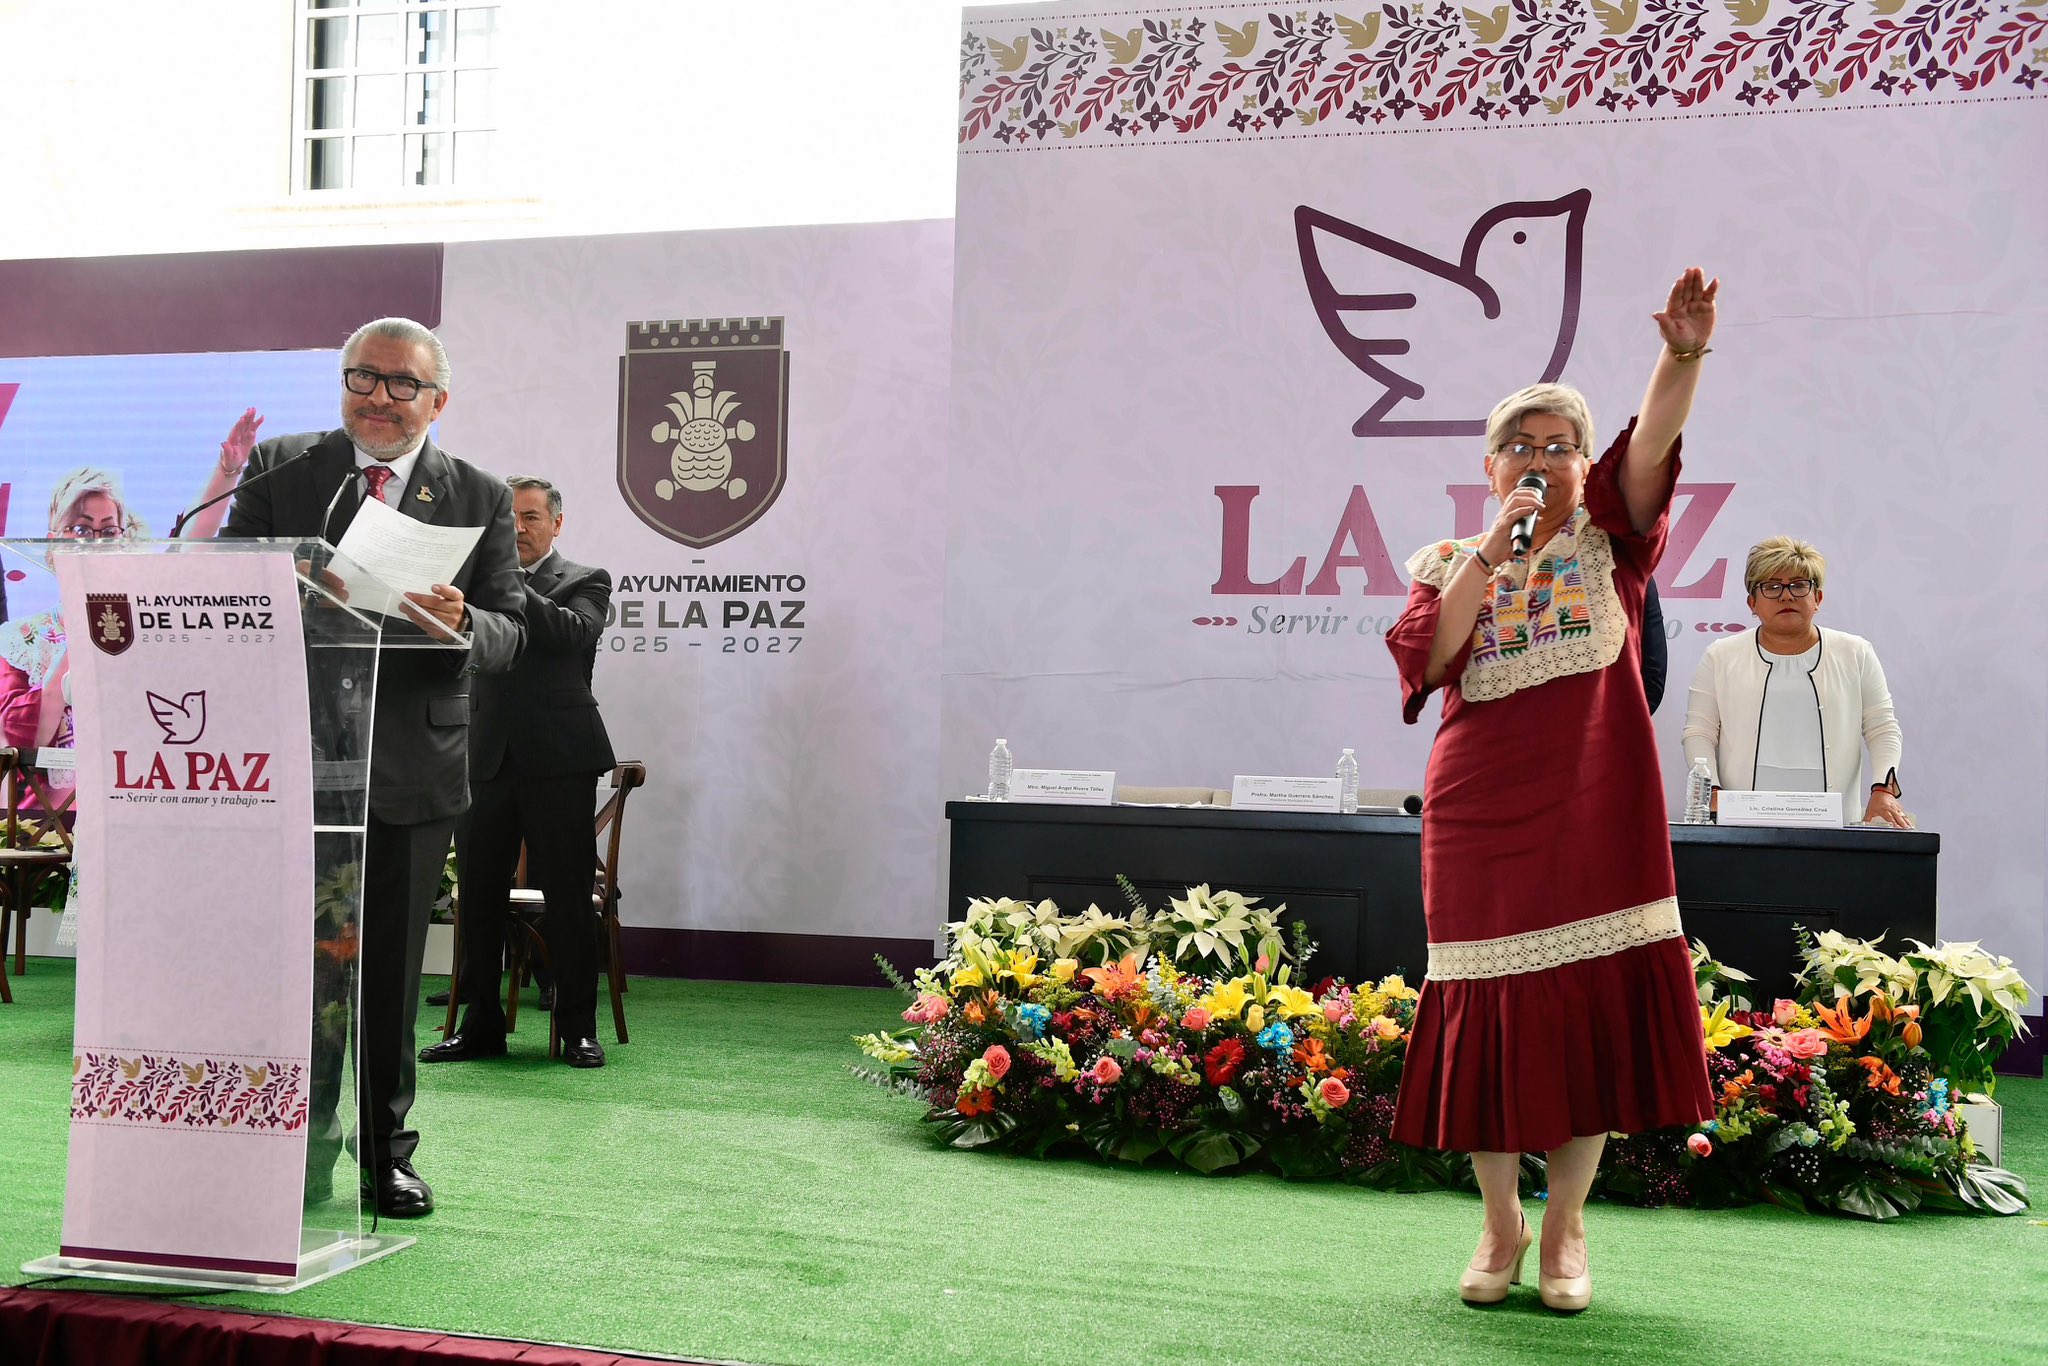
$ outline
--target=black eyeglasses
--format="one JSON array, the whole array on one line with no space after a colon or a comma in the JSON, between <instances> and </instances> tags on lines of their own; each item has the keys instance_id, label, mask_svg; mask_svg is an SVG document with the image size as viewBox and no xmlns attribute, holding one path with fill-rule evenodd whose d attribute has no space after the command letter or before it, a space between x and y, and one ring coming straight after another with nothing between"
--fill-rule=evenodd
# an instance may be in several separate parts
<instances>
[{"instance_id":1,"label":"black eyeglasses","mask_svg":"<svg viewBox=\"0 0 2048 1366\"><path fill-rule=\"evenodd\" d=\"M64 538L83 540L111 540L124 538L127 534L127 528L122 525L100 527L85 523L75 523L61 528Z\"/></svg>"},{"instance_id":2,"label":"black eyeglasses","mask_svg":"<svg viewBox=\"0 0 2048 1366\"><path fill-rule=\"evenodd\" d=\"M1557 442L1539 446L1523 442L1504 444L1494 454L1505 457L1511 469L1518 469L1531 465L1539 453L1545 457L1547 463L1559 463L1577 457L1580 453L1580 447L1572 443Z\"/></svg>"},{"instance_id":3,"label":"black eyeglasses","mask_svg":"<svg viewBox=\"0 0 2048 1366\"><path fill-rule=\"evenodd\" d=\"M410 376L386 374L363 368L343 368L342 373L345 385L351 392L364 396L373 395L381 380L389 397L396 402L409 402L416 398L422 388L435 389L439 385Z\"/></svg>"},{"instance_id":4,"label":"black eyeglasses","mask_svg":"<svg viewBox=\"0 0 2048 1366\"><path fill-rule=\"evenodd\" d=\"M1787 582L1770 581L1757 584L1754 591L1767 599L1779 600L1788 593L1795 599L1803 599L1810 595L1816 586L1812 580L1800 579Z\"/></svg>"}]
</instances>

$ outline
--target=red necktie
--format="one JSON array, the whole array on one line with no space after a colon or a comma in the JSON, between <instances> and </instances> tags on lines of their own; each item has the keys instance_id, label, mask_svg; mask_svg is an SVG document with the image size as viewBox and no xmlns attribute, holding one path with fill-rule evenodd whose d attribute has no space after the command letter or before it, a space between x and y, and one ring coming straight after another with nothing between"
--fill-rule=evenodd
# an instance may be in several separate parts
<instances>
[{"instance_id":1,"label":"red necktie","mask_svg":"<svg viewBox=\"0 0 2048 1366\"><path fill-rule=\"evenodd\" d=\"M364 475L368 485L369 496L376 501L385 502L384 491L393 476L393 471L389 465L379 462L365 468Z\"/></svg>"}]
</instances>

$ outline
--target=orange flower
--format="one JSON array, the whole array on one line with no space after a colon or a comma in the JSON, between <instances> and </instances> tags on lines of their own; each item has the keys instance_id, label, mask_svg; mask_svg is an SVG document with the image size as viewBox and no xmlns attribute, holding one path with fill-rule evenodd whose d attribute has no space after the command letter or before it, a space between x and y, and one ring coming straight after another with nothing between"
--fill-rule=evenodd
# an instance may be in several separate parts
<instances>
[{"instance_id":1,"label":"orange flower","mask_svg":"<svg viewBox=\"0 0 2048 1366\"><path fill-rule=\"evenodd\" d=\"M1902 1037L1909 1048L1919 1048L1923 1035L1923 1028L1916 1020L1908 1020L1902 1031Z\"/></svg>"},{"instance_id":2,"label":"orange flower","mask_svg":"<svg viewBox=\"0 0 2048 1366\"><path fill-rule=\"evenodd\" d=\"M1892 1095L1900 1095L1901 1079L1880 1057L1864 1056L1853 1059L1856 1064L1864 1067L1869 1074L1867 1084L1870 1089L1881 1089Z\"/></svg>"},{"instance_id":3,"label":"orange flower","mask_svg":"<svg viewBox=\"0 0 2048 1366\"><path fill-rule=\"evenodd\" d=\"M1723 1083L1723 1101L1731 1104L1740 1099L1746 1089L1754 1080L1754 1069L1745 1069L1738 1077Z\"/></svg>"},{"instance_id":4,"label":"orange flower","mask_svg":"<svg viewBox=\"0 0 2048 1366\"><path fill-rule=\"evenodd\" d=\"M964 1020L971 1025L980 1025L986 1021L986 1012L978 999L970 999L962 1008L962 1015Z\"/></svg>"},{"instance_id":5,"label":"orange flower","mask_svg":"<svg viewBox=\"0 0 2048 1366\"><path fill-rule=\"evenodd\" d=\"M1331 1065L1320 1040L1312 1038L1293 1050L1293 1061L1305 1067L1310 1074L1328 1072Z\"/></svg>"},{"instance_id":6,"label":"orange flower","mask_svg":"<svg viewBox=\"0 0 2048 1366\"><path fill-rule=\"evenodd\" d=\"M965 1118L993 1111L995 1104L993 1092L985 1089L980 1089L963 1093L957 1098L956 1111Z\"/></svg>"},{"instance_id":7,"label":"orange flower","mask_svg":"<svg viewBox=\"0 0 2048 1366\"><path fill-rule=\"evenodd\" d=\"M1089 980L1097 994L1111 1000L1136 992L1142 984L1143 978L1140 971L1143 960L1142 951L1134 951L1113 965L1087 969L1081 974Z\"/></svg>"},{"instance_id":8,"label":"orange flower","mask_svg":"<svg viewBox=\"0 0 2048 1366\"><path fill-rule=\"evenodd\" d=\"M1814 1002L1814 1010L1825 1026L1828 1034L1836 1041L1846 1045L1853 1045L1862 1041L1868 1035L1872 1021L1871 1016L1867 1015L1859 1022L1853 1018L1853 999L1844 997L1838 1007L1832 1011L1826 1006L1818 1002Z\"/></svg>"},{"instance_id":9,"label":"orange flower","mask_svg":"<svg viewBox=\"0 0 2048 1366\"><path fill-rule=\"evenodd\" d=\"M1892 1007L1886 994L1882 992L1873 993L1870 1005L1870 1015L1873 1020L1881 1022L1889 1022L1893 1014Z\"/></svg>"}]
</instances>

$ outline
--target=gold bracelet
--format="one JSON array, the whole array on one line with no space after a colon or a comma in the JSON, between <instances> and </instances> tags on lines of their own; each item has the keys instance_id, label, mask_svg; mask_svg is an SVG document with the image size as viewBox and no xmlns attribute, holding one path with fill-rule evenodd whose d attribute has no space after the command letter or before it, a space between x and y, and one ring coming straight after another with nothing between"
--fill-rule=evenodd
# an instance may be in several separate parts
<instances>
[{"instance_id":1,"label":"gold bracelet","mask_svg":"<svg viewBox=\"0 0 2048 1366\"><path fill-rule=\"evenodd\" d=\"M1680 351L1675 348L1670 348L1667 343L1667 347L1675 363L1684 364L1696 362L1701 356L1711 353L1712 348L1706 347L1697 348L1691 351Z\"/></svg>"}]
</instances>

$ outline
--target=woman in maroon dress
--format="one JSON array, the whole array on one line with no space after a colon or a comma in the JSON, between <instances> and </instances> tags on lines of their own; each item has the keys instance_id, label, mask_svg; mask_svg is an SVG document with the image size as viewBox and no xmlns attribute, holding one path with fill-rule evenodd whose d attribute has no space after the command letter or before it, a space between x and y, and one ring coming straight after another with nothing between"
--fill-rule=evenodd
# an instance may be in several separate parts
<instances>
[{"instance_id":1,"label":"woman in maroon dress","mask_svg":"<svg viewBox=\"0 0 2048 1366\"><path fill-rule=\"evenodd\" d=\"M1550 1179L1538 1278L1544 1304L1571 1313L1591 1300L1582 1212L1607 1134L1702 1122L1714 1114L1693 979L1678 915L1658 757L1638 670L1644 589L1664 546L1680 441L1714 323L1717 286L1694 267L1679 278L1657 320L1663 343L1638 416L1592 464L1593 427L1582 396L1559 385L1536 385L1504 400L1488 420L1486 470L1502 511L1485 535L1428 546L1408 563L1413 582L1407 608L1387 638L1403 682L1405 720L1414 723L1430 690L1444 688L1443 717L1427 769L1421 851L1430 965L1406 1059L1393 1136L1407 1144L1470 1151L1485 1204L1485 1231L1458 1288L1472 1304L1504 1299L1532 1240L1517 1197L1521 1153L1546 1152ZM1511 526L1528 512L1537 513L1531 553L1511 553ZM1546 493L1516 487L1533 468L1547 474Z\"/></svg>"}]
</instances>

